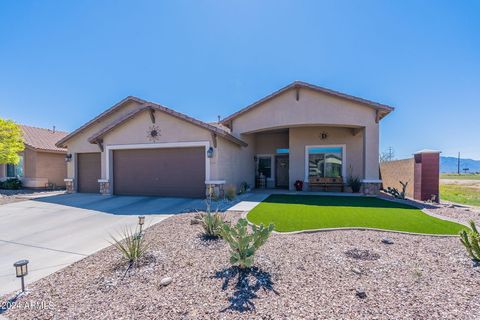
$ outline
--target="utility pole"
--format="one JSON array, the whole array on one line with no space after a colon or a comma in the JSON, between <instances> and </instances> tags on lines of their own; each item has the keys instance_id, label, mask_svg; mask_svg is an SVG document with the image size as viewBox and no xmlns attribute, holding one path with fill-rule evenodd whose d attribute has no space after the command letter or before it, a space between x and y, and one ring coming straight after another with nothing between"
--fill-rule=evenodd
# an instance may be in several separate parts
<instances>
[{"instance_id":1,"label":"utility pole","mask_svg":"<svg viewBox=\"0 0 480 320\"><path fill-rule=\"evenodd\" d=\"M457 174L460 175L460 152L458 152L457 168Z\"/></svg>"},{"instance_id":2,"label":"utility pole","mask_svg":"<svg viewBox=\"0 0 480 320\"><path fill-rule=\"evenodd\" d=\"M392 147L389 147L389 157L388 155L389 161L392 161L393 156Z\"/></svg>"}]
</instances>

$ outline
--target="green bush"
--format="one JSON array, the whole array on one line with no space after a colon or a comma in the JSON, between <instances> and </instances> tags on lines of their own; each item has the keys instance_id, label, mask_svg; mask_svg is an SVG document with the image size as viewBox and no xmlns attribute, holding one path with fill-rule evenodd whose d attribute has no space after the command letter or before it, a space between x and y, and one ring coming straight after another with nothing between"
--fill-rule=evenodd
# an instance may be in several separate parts
<instances>
[{"instance_id":1,"label":"green bush","mask_svg":"<svg viewBox=\"0 0 480 320\"><path fill-rule=\"evenodd\" d=\"M10 178L3 182L0 182L0 188L4 189L17 190L21 188L22 186L22 181L17 178Z\"/></svg>"},{"instance_id":2,"label":"green bush","mask_svg":"<svg viewBox=\"0 0 480 320\"><path fill-rule=\"evenodd\" d=\"M201 224L204 230L204 234L206 237L213 238L218 238L220 235L220 231L224 222L222 215L221 215L218 211L212 214L209 209L207 212L200 215Z\"/></svg>"},{"instance_id":3,"label":"green bush","mask_svg":"<svg viewBox=\"0 0 480 320\"><path fill-rule=\"evenodd\" d=\"M248 224L247 219L240 219L235 226L231 226L230 224L224 223L220 233L222 237L230 246L230 263L233 265L238 265L241 269L245 268L249 268L253 265L255 252L267 241L274 228L274 224L270 224L267 228L262 225L258 227L254 225L252 227L252 233L247 232Z\"/></svg>"},{"instance_id":4,"label":"green bush","mask_svg":"<svg viewBox=\"0 0 480 320\"><path fill-rule=\"evenodd\" d=\"M236 195L236 187L233 185L228 185L225 190L225 194L226 198L230 201L235 199Z\"/></svg>"},{"instance_id":5,"label":"green bush","mask_svg":"<svg viewBox=\"0 0 480 320\"><path fill-rule=\"evenodd\" d=\"M471 230L465 231L467 230L462 230L460 233L460 239L462 243L465 247L468 253L472 259L476 261L480 261L480 235L475 225L474 221L470 221Z\"/></svg>"},{"instance_id":6,"label":"green bush","mask_svg":"<svg viewBox=\"0 0 480 320\"><path fill-rule=\"evenodd\" d=\"M131 229L127 228L126 227L120 235L121 239L119 240L112 236L113 243L111 242L114 246L122 255L129 263L129 267L137 263L139 259L143 257L148 249L149 245L145 240L143 235L139 233L136 229L134 233Z\"/></svg>"}]
</instances>

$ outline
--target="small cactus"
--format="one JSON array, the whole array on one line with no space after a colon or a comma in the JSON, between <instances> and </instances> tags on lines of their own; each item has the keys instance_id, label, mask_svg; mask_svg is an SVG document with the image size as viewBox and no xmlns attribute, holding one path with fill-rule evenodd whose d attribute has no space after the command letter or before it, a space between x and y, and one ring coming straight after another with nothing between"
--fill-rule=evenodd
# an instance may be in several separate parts
<instances>
[{"instance_id":1,"label":"small cactus","mask_svg":"<svg viewBox=\"0 0 480 320\"><path fill-rule=\"evenodd\" d=\"M237 265L242 269L249 268L253 265L255 252L267 241L274 228L274 224L270 224L267 228L262 225L258 227L254 225L252 227L252 234L247 232L248 223L246 219L239 219L236 225L232 226L226 223L223 226L220 232L221 236L230 246L230 263L233 265Z\"/></svg>"},{"instance_id":2,"label":"small cactus","mask_svg":"<svg viewBox=\"0 0 480 320\"><path fill-rule=\"evenodd\" d=\"M386 192L394 196L395 198L400 199L405 199L406 195L406 190L408 185L408 181L406 182L399 181L399 182L402 186L402 190L400 193L397 188L393 187L387 187Z\"/></svg>"},{"instance_id":3,"label":"small cactus","mask_svg":"<svg viewBox=\"0 0 480 320\"><path fill-rule=\"evenodd\" d=\"M480 261L480 235L477 229L473 220L470 223L471 230L462 230L460 233L460 239L462 243L465 247L468 253L472 259L476 261Z\"/></svg>"}]
</instances>

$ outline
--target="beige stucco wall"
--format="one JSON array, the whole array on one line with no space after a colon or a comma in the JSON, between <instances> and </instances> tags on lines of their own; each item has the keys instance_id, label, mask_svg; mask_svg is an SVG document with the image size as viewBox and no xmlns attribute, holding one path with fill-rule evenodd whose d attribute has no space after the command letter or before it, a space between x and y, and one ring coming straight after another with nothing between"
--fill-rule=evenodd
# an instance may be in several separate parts
<instances>
[{"instance_id":1,"label":"beige stucco wall","mask_svg":"<svg viewBox=\"0 0 480 320\"><path fill-rule=\"evenodd\" d=\"M358 132L355 136L350 128L326 127L299 127L289 129L290 143L290 153L289 172L290 188L293 189L293 183L297 180L308 182L305 176L305 151L306 146L320 146L345 145L345 158L346 163L344 165L346 173L346 177L350 176L350 166L352 175L364 178L363 153L363 132ZM328 133L328 138L322 141L319 136L323 132Z\"/></svg>"},{"instance_id":2,"label":"beige stucco wall","mask_svg":"<svg viewBox=\"0 0 480 320\"><path fill-rule=\"evenodd\" d=\"M338 133L347 132L342 136L347 137L351 129L342 130L341 128L357 128L363 132L348 140L351 145L352 152L355 156L354 162L364 164L363 168L356 168L356 173L367 180L379 180L379 125L376 121L376 112L373 108L354 102L314 91L303 87L300 91L298 102L296 98L296 93L294 89L287 91L271 100L239 116L232 121L232 133L237 136L243 138L246 133L256 132L280 128L290 128L290 137L289 148L294 150L293 160L297 163L297 157L301 154L300 149L304 149L304 144L323 144L328 143L333 144L337 142L324 141L320 142L318 138L318 129L325 127L339 127ZM290 159L291 166L290 175L290 180L300 178L301 168L296 163L292 168L292 159ZM314 129L306 129L302 131L302 127L312 127L317 126L316 136L313 135ZM302 138L308 139L302 142ZM351 144L352 138L355 144Z\"/></svg>"},{"instance_id":3,"label":"beige stucco wall","mask_svg":"<svg viewBox=\"0 0 480 320\"><path fill-rule=\"evenodd\" d=\"M267 129L285 127L318 125L353 126L363 127L375 124L375 117L376 113L373 108L357 103L304 88L300 89L299 101L296 101L296 94L294 89L287 91L271 100L249 111L234 119L232 123L233 134L238 135L249 132L260 131Z\"/></svg>"},{"instance_id":4,"label":"beige stucco wall","mask_svg":"<svg viewBox=\"0 0 480 320\"><path fill-rule=\"evenodd\" d=\"M107 150L109 146L132 144L147 144L152 145L156 144L203 141L214 147L211 131L159 111L155 111L155 124L152 123L149 112L145 111L113 129L103 137L104 152L101 153L101 179L112 178L112 172L107 173ZM241 151L246 149L218 136L217 141L217 148L215 148L213 157L207 159L210 165L210 180L226 180L228 184L234 184L238 187L242 181L247 180L242 175L244 171L250 171L242 164L248 154ZM95 125L67 142L69 153L94 152L100 152L99 146L88 142L88 138L112 121L105 120ZM149 137L148 131L154 125L160 129L160 136L153 142ZM75 178L75 161L70 161L68 165L68 178ZM133 105L125 109L126 111L114 114L112 118L116 118L138 106ZM112 156L109 161L112 169ZM253 160L253 150L251 157Z\"/></svg>"},{"instance_id":5,"label":"beige stucco wall","mask_svg":"<svg viewBox=\"0 0 480 320\"><path fill-rule=\"evenodd\" d=\"M65 185L64 179L66 178L67 174L67 170L65 160L65 154L61 153L55 153L37 152L36 159L36 178L47 178L49 183L54 183L58 187L64 187Z\"/></svg>"},{"instance_id":6,"label":"beige stucco wall","mask_svg":"<svg viewBox=\"0 0 480 320\"><path fill-rule=\"evenodd\" d=\"M255 163L254 158L255 152L255 140L254 136L245 136L243 140L248 143L248 147L240 147L225 140L219 140L218 149L216 160L217 162L215 166L218 172L217 175L218 179L225 180L227 184L232 184L236 186L238 191L242 182L247 182L250 187L254 188L254 181Z\"/></svg>"},{"instance_id":7,"label":"beige stucco wall","mask_svg":"<svg viewBox=\"0 0 480 320\"><path fill-rule=\"evenodd\" d=\"M284 132L275 132L271 133L267 132L263 132L255 134L255 152L257 155L264 154L275 154L277 149L282 148L289 148L289 135L288 130Z\"/></svg>"},{"instance_id":8,"label":"beige stucco wall","mask_svg":"<svg viewBox=\"0 0 480 320\"><path fill-rule=\"evenodd\" d=\"M24 175L22 179L23 186L29 188L44 188L46 183L55 183L57 187L64 187L65 185L64 179L67 177L67 166L65 162L65 154L63 153L42 152L27 148L21 153L24 158L23 166ZM5 179L6 173L6 165L0 165L0 179Z\"/></svg>"},{"instance_id":9,"label":"beige stucco wall","mask_svg":"<svg viewBox=\"0 0 480 320\"><path fill-rule=\"evenodd\" d=\"M68 153L72 154L72 161L68 162L67 167L67 174L68 178L75 178L75 165L76 153L99 152L100 150L98 146L94 144L89 143L87 139L100 130L113 122L123 115L130 112L135 110L141 107L139 103L130 101L126 103L121 107L114 111L110 116L98 121L92 125L76 135L71 139L67 141L67 145ZM104 163L102 165L104 168Z\"/></svg>"},{"instance_id":10,"label":"beige stucco wall","mask_svg":"<svg viewBox=\"0 0 480 320\"><path fill-rule=\"evenodd\" d=\"M35 178L36 176L36 170L37 172L36 163L37 154L38 153L33 150L26 148L23 153L24 159L24 177L29 178Z\"/></svg>"}]
</instances>

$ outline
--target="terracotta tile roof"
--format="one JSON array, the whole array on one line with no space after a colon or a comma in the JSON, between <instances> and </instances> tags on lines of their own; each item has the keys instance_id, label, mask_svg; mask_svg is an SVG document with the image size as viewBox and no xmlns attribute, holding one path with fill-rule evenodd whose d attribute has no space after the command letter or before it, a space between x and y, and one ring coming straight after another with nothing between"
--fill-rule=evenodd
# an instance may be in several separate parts
<instances>
[{"instance_id":1,"label":"terracotta tile roof","mask_svg":"<svg viewBox=\"0 0 480 320\"><path fill-rule=\"evenodd\" d=\"M387 115L389 113L394 110L394 107L353 96L343 93L308 83L301 81L295 81L290 84L267 96L234 113L231 115L221 120L221 123L226 124L230 121L244 113L274 98L290 89L294 89L305 88L336 97L359 103L373 108L380 112L380 119Z\"/></svg>"},{"instance_id":2,"label":"terracotta tile roof","mask_svg":"<svg viewBox=\"0 0 480 320\"><path fill-rule=\"evenodd\" d=\"M69 133L65 132L56 130L55 132L51 129L40 128L29 126L24 125L20 125L23 135L25 145L30 148L41 151L62 152L66 152L67 150L63 148L60 148L55 145L59 140L65 137Z\"/></svg>"}]
</instances>

